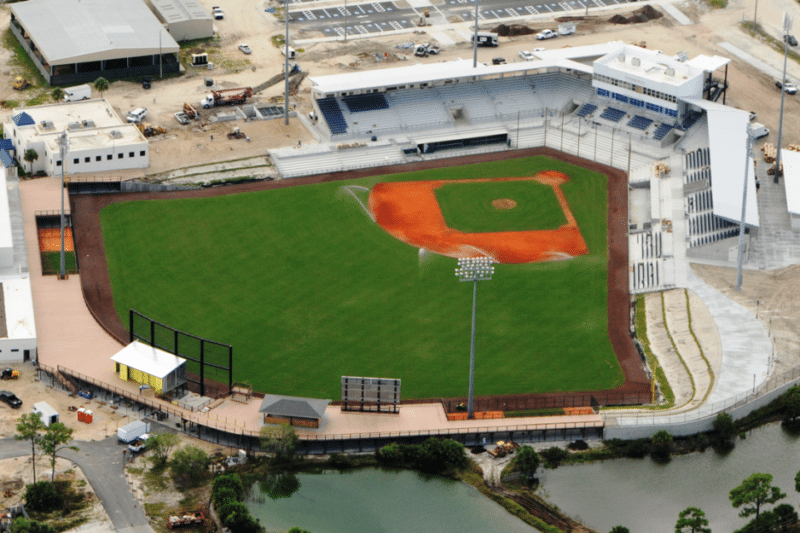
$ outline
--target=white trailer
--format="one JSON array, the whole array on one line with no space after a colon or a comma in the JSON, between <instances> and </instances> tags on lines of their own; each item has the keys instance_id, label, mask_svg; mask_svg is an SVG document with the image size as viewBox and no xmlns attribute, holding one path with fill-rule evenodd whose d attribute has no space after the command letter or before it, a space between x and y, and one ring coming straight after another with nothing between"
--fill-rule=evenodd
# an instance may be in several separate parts
<instances>
[{"instance_id":1,"label":"white trailer","mask_svg":"<svg viewBox=\"0 0 800 533\"><path fill-rule=\"evenodd\" d=\"M38 413L41 415L41 419L45 426L49 427L51 424L59 422L59 413L53 408L45 402L39 402L34 404L32 412L34 413Z\"/></svg>"},{"instance_id":2,"label":"white trailer","mask_svg":"<svg viewBox=\"0 0 800 533\"><path fill-rule=\"evenodd\" d=\"M150 432L150 423L140 420L129 423L122 427L118 428L118 440L124 443L130 443L141 437L145 434Z\"/></svg>"}]
</instances>

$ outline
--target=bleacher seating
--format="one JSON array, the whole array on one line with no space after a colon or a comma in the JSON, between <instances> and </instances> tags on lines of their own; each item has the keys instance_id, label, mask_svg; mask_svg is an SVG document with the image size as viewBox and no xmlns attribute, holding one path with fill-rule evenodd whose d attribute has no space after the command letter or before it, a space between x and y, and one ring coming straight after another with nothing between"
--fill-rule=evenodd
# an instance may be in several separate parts
<instances>
[{"instance_id":1,"label":"bleacher seating","mask_svg":"<svg viewBox=\"0 0 800 533\"><path fill-rule=\"evenodd\" d=\"M318 105L333 135L347 133L347 123L342 113L338 103L335 97L329 97L318 100Z\"/></svg>"},{"instance_id":2,"label":"bleacher seating","mask_svg":"<svg viewBox=\"0 0 800 533\"><path fill-rule=\"evenodd\" d=\"M575 114L580 117L586 117L592 114L596 111L598 106L588 103L581 106Z\"/></svg>"},{"instance_id":3,"label":"bleacher seating","mask_svg":"<svg viewBox=\"0 0 800 533\"><path fill-rule=\"evenodd\" d=\"M387 109L389 105L384 94L380 93L375 93L371 94L364 94L344 97L343 100L348 109L351 113Z\"/></svg>"},{"instance_id":4,"label":"bleacher seating","mask_svg":"<svg viewBox=\"0 0 800 533\"><path fill-rule=\"evenodd\" d=\"M653 135L654 140L660 140L664 139L669 132L675 127L674 124L663 123L658 126Z\"/></svg>"},{"instance_id":5,"label":"bleacher seating","mask_svg":"<svg viewBox=\"0 0 800 533\"><path fill-rule=\"evenodd\" d=\"M649 118L640 116L636 114L627 124L628 127L636 128L637 129L644 130L652 124L653 120Z\"/></svg>"},{"instance_id":6,"label":"bleacher seating","mask_svg":"<svg viewBox=\"0 0 800 533\"><path fill-rule=\"evenodd\" d=\"M686 115L683 120L678 127L684 131L686 131L693 126L702 115L698 113L693 112Z\"/></svg>"},{"instance_id":7,"label":"bleacher seating","mask_svg":"<svg viewBox=\"0 0 800 533\"><path fill-rule=\"evenodd\" d=\"M613 122L619 122L626 114L626 112L611 107L607 107L599 117Z\"/></svg>"}]
</instances>

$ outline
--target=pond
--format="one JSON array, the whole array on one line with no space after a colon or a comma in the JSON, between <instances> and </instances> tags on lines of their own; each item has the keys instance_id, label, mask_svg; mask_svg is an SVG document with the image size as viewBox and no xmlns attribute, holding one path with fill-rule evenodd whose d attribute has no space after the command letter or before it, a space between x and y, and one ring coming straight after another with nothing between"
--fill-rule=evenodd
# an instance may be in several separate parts
<instances>
[{"instance_id":1,"label":"pond","mask_svg":"<svg viewBox=\"0 0 800 533\"><path fill-rule=\"evenodd\" d=\"M381 533L435 532L481 533L500 531L511 533L533 533L537 531L514 516L467 484L440 477L426 476L413 471L365 468L344 472L330 471L320 474L297 474L300 488L289 497L274 499L264 496L246 503L253 516L259 519L267 532L284 532L295 526L317 533L351 533L358 532ZM253 488L253 495L262 494L257 483Z\"/></svg>"},{"instance_id":2,"label":"pond","mask_svg":"<svg viewBox=\"0 0 800 533\"><path fill-rule=\"evenodd\" d=\"M750 519L739 518L728 497L730 491L756 471L774 475L773 484L788 495L777 503L789 503L797 509L800 496L795 490L794 477L800 469L800 443L797 435L784 431L779 424L771 424L749 432L746 439L737 439L735 448L724 456L709 448L703 453L696 453L672 458L669 462L661 464L649 459L621 459L583 465L563 466L553 470L538 470L541 483L539 494L569 515L601 533L607 533L614 525L623 525L633 533L672 533L680 511L691 506L698 507L705 512L712 531L731 532L745 525Z\"/></svg>"}]
</instances>

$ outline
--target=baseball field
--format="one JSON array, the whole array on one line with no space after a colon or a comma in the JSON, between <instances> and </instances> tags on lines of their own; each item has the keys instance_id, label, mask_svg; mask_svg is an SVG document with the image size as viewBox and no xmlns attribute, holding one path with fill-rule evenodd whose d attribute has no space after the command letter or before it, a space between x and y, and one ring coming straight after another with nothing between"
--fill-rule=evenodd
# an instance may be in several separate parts
<instances>
[{"instance_id":1,"label":"baseball field","mask_svg":"<svg viewBox=\"0 0 800 533\"><path fill-rule=\"evenodd\" d=\"M131 308L181 331L234 345L233 377L267 393L339 399L341 375L401 378L404 398L452 397L465 395L468 379L472 285L455 279L456 259L420 250L391 235L370 217L368 194L377 183L446 180L448 186L435 194L449 225L465 232L505 234L557 229L566 219L552 188L524 180L492 181L485 178L527 178L543 171L562 171L569 179L559 186L589 252L566 261L497 264L493 280L478 284L475 395L611 389L622 384L624 376L607 335L607 191L605 175L542 156L205 198L116 202L102 209L100 220L116 311L124 325Z\"/></svg>"}]
</instances>

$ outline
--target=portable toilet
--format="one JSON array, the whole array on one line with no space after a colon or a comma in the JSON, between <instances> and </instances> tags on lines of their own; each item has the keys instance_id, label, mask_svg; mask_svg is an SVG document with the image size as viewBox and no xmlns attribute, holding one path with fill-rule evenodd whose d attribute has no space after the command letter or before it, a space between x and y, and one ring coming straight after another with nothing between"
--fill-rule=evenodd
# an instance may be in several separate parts
<instances>
[{"instance_id":1,"label":"portable toilet","mask_svg":"<svg viewBox=\"0 0 800 533\"><path fill-rule=\"evenodd\" d=\"M86 409L82 407L78 409L77 414L77 418L79 422L84 422Z\"/></svg>"},{"instance_id":2,"label":"portable toilet","mask_svg":"<svg viewBox=\"0 0 800 533\"><path fill-rule=\"evenodd\" d=\"M34 404L33 409L33 413L40 413L42 421L46 427L49 427L51 424L59 422L59 416L58 412L45 402L39 402Z\"/></svg>"},{"instance_id":3,"label":"portable toilet","mask_svg":"<svg viewBox=\"0 0 800 533\"><path fill-rule=\"evenodd\" d=\"M86 410L84 419L84 423L91 424L93 420L93 414L91 410Z\"/></svg>"}]
</instances>

